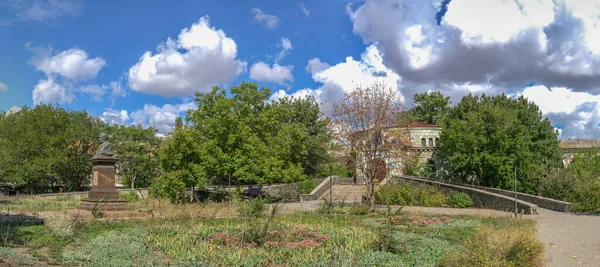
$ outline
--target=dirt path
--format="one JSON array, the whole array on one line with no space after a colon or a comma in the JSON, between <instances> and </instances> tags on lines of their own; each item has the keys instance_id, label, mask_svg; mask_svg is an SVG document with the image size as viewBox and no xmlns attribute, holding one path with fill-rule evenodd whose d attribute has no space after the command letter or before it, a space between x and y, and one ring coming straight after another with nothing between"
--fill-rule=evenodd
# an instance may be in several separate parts
<instances>
[{"instance_id":1,"label":"dirt path","mask_svg":"<svg viewBox=\"0 0 600 267\"><path fill-rule=\"evenodd\" d=\"M539 215L536 216L538 221L537 228L537 234L539 239L544 243L545 247L546 266L551 267L586 266L600 266L600 214L594 215L585 215L564 213L538 208Z\"/></svg>"}]
</instances>

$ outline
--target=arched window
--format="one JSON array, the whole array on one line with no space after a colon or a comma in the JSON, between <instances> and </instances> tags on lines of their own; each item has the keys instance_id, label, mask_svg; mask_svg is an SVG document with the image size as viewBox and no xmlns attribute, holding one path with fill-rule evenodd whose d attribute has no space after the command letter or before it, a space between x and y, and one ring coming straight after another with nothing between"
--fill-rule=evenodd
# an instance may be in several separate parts
<instances>
[{"instance_id":1,"label":"arched window","mask_svg":"<svg viewBox=\"0 0 600 267\"><path fill-rule=\"evenodd\" d=\"M421 140L421 145L422 147L426 147L426 140L427 139L423 138Z\"/></svg>"},{"instance_id":2,"label":"arched window","mask_svg":"<svg viewBox=\"0 0 600 267\"><path fill-rule=\"evenodd\" d=\"M439 147L440 146L440 142L439 138L436 137L435 140L436 147Z\"/></svg>"},{"instance_id":3,"label":"arched window","mask_svg":"<svg viewBox=\"0 0 600 267\"><path fill-rule=\"evenodd\" d=\"M434 138L429 138L429 147L433 147L434 146L433 139Z\"/></svg>"}]
</instances>

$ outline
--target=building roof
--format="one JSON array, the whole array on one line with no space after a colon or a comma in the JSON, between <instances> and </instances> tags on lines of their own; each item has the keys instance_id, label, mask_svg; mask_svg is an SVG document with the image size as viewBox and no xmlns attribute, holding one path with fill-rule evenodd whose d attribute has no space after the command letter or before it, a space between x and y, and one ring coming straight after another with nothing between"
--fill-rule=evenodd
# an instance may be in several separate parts
<instances>
[{"instance_id":1,"label":"building roof","mask_svg":"<svg viewBox=\"0 0 600 267\"><path fill-rule=\"evenodd\" d=\"M577 149L596 148L600 148L600 139L577 139L575 140L561 140L559 144L560 148L563 149Z\"/></svg>"},{"instance_id":2,"label":"building roof","mask_svg":"<svg viewBox=\"0 0 600 267\"><path fill-rule=\"evenodd\" d=\"M408 127L434 127L438 128L442 126L421 122L412 122L408 124Z\"/></svg>"}]
</instances>

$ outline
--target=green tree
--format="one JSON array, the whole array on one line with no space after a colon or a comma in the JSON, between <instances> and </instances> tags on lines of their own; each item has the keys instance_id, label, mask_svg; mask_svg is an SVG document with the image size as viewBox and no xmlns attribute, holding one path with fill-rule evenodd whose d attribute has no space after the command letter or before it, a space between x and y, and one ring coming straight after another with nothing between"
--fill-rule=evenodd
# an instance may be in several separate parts
<instances>
[{"instance_id":1,"label":"green tree","mask_svg":"<svg viewBox=\"0 0 600 267\"><path fill-rule=\"evenodd\" d=\"M172 201L177 202L187 201L186 189L204 185L206 181L206 175L203 167L204 163L208 157L204 150L201 147L197 132L184 128L176 128L170 137L166 138L158 151L159 158L163 173L157 178L152 180L151 191L153 195L169 197Z\"/></svg>"},{"instance_id":2,"label":"green tree","mask_svg":"<svg viewBox=\"0 0 600 267\"><path fill-rule=\"evenodd\" d=\"M449 97L445 97L440 91L436 91L434 92L428 92L414 95L414 104L408 113L401 113L403 119L407 119L413 121L426 122L424 123L437 124L442 123L448 112L450 108L450 103Z\"/></svg>"},{"instance_id":3,"label":"green tree","mask_svg":"<svg viewBox=\"0 0 600 267\"><path fill-rule=\"evenodd\" d=\"M32 109L25 107L20 111L5 117L0 121L0 163L0 176L7 182L16 187L26 187L30 193L36 193L46 189L51 186L60 186L70 190L78 190L89 183L89 175L91 171L91 165L88 161L97 145L96 139L103 124L100 120L83 111L69 111L49 105L39 105Z\"/></svg>"},{"instance_id":4,"label":"green tree","mask_svg":"<svg viewBox=\"0 0 600 267\"><path fill-rule=\"evenodd\" d=\"M576 154L571 163L565 168L550 172L547 176L542 179L540 192L542 196L555 199L566 201L573 203L573 211L578 212L595 212L600 211L600 156L597 149L589 149L583 153Z\"/></svg>"},{"instance_id":5,"label":"green tree","mask_svg":"<svg viewBox=\"0 0 600 267\"><path fill-rule=\"evenodd\" d=\"M313 97L301 99L284 98L273 102L269 102L270 90L263 87L259 88L256 84L244 83L239 86L233 86L229 91L216 87L209 93L196 93L198 109L190 112L186 118L189 123L190 130L194 131L201 148L206 156L202 159L202 167L213 184L242 183L256 183L263 184L279 182L290 182L303 180L310 176L316 175L320 166L329 159L324 146L329 139L326 128L327 123L320 114L318 105Z\"/></svg>"},{"instance_id":6,"label":"green tree","mask_svg":"<svg viewBox=\"0 0 600 267\"><path fill-rule=\"evenodd\" d=\"M126 126L116 125L108 126L108 131L111 136L111 140L116 155L119 159L118 166L119 172L124 176L123 183L132 187L146 187L150 185L152 180L158 176L160 164L156 154L160 144L160 139L156 136L157 130L154 128L144 128L139 125Z\"/></svg>"},{"instance_id":7,"label":"green tree","mask_svg":"<svg viewBox=\"0 0 600 267\"><path fill-rule=\"evenodd\" d=\"M441 135L441 144L436 156L444 163L442 174L450 179L457 179L462 182L467 182L474 178L480 185L512 190L513 185L515 166L517 170L519 192L536 193L539 188L539 181L549 168L557 168L561 163L561 152L558 144L557 133L547 118L543 118L538 106L522 97L512 99L506 95L489 96L469 94L462 99L460 103L451 109L447 118L444 123Z\"/></svg>"}]
</instances>

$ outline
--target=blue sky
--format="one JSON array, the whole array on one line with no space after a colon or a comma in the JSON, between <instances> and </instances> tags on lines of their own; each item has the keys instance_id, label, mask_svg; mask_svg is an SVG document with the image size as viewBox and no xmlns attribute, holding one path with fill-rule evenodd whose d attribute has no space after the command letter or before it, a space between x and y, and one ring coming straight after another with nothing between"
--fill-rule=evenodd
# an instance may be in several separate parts
<instances>
[{"instance_id":1,"label":"blue sky","mask_svg":"<svg viewBox=\"0 0 600 267\"><path fill-rule=\"evenodd\" d=\"M65 15L45 21L19 20L11 7L5 6L1 15L12 24L0 28L0 39L7 40L0 43L3 59L0 63L0 82L6 84L9 90L0 96L0 109L7 110L13 106L33 105L32 90L38 81L45 77L44 73L36 70L29 62L35 54L26 45L44 48L51 47L55 54L74 48L83 49L91 58L100 57L106 61L106 66L101 69L95 79L80 84L107 84L123 77L126 86L126 74L130 67L136 63L144 52L152 51L169 37L176 37L183 28L190 26L204 16L209 16L211 26L222 30L237 43L238 58L250 63L257 61L273 62L267 56L279 53L278 43L283 36L291 41L293 49L279 64L298 66L290 89L316 86L303 67L310 58L319 57L324 61L338 62L349 56L359 56L364 50L362 40L352 34L352 24L348 19L345 12L346 1L328 1L307 1L302 4L311 13L307 16L301 9L301 2L269 1L252 2L246 1L150 1L117 1L81 1L81 9L75 18ZM161 106L166 103L177 104L183 102L175 97L168 98L128 90L129 96L117 98L114 105L107 99L101 102L90 101L90 96L80 95L70 103L63 103L64 108L85 109L94 114L99 114L109 107L127 110L138 109L149 103ZM277 16L280 20L275 29L269 29L262 23L255 21L251 12L254 7L260 8L263 12ZM226 84L230 85L250 80L246 72ZM259 83L274 90L284 87L268 82Z\"/></svg>"},{"instance_id":2,"label":"blue sky","mask_svg":"<svg viewBox=\"0 0 600 267\"><path fill-rule=\"evenodd\" d=\"M600 7L584 1L571 0L509 1L493 0L411 1L407 0L249 1L162 1L6 0L0 4L0 97L0 109L43 103L57 103L69 109L85 109L110 123L154 125L162 132L170 131L175 117L194 106L191 97L194 91L207 91L213 85L228 87L248 80L271 88L274 99L286 95L314 95L320 101L324 113L330 112L332 104L356 86L382 80L399 91L408 107L412 104L412 94L440 90L455 103L466 93L524 95L539 105L541 110L561 132L561 138L600 138L600 113L598 105L600 89L600 27L597 21L600 14Z\"/></svg>"}]
</instances>

